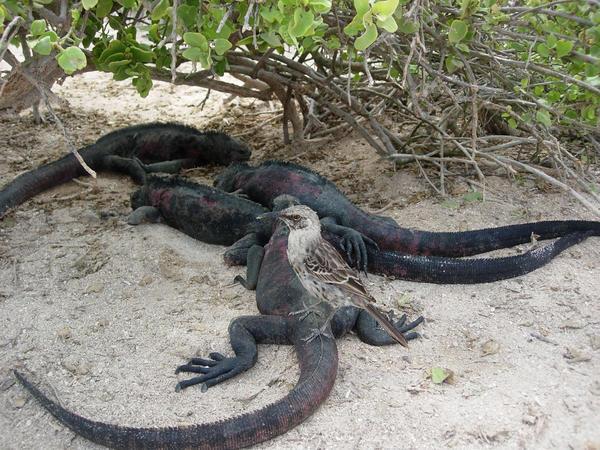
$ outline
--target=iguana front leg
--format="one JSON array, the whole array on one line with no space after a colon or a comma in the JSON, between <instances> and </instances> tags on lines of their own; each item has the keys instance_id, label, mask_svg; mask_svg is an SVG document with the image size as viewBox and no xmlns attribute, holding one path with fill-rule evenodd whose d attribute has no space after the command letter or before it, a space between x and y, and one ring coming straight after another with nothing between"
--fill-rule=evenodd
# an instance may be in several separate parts
<instances>
[{"instance_id":1,"label":"iguana front leg","mask_svg":"<svg viewBox=\"0 0 600 450\"><path fill-rule=\"evenodd\" d=\"M180 381L176 386L176 391L198 384L202 384L201 391L205 391L210 387L229 379L253 367L257 360L258 355L257 344L291 344L291 323L289 319L279 316L267 315L265 316L244 316L233 320L229 326L230 344L236 356L226 357L216 352L210 353L209 359L201 358L193 358L186 364L180 366L176 369L176 373L186 372L191 373L200 373L203 375Z\"/></svg>"},{"instance_id":2,"label":"iguana front leg","mask_svg":"<svg viewBox=\"0 0 600 450\"><path fill-rule=\"evenodd\" d=\"M250 248L256 245L259 245L259 240L256 233L249 233L230 246L224 253L224 261L228 266L239 265L246 265Z\"/></svg>"},{"instance_id":3,"label":"iguana front leg","mask_svg":"<svg viewBox=\"0 0 600 450\"><path fill-rule=\"evenodd\" d=\"M102 160L103 169L109 171L124 173L130 176L136 184L145 184L146 178L146 169L144 164L137 158L129 158L113 155L107 155Z\"/></svg>"},{"instance_id":4,"label":"iguana front leg","mask_svg":"<svg viewBox=\"0 0 600 450\"><path fill-rule=\"evenodd\" d=\"M194 166L195 159L187 158L189 159L181 159L159 162L155 163L143 164L144 169L148 173L155 173L159 172L172 174L180 172L184 168L188 168Z\"/></svg>"},{"instance_id":5,"label":"iguana front leg","mask_svg":"<svg viewBox=\"0 0 600 450\"><path fill-rule=\"evenodd\" d=\"M127 222L130 225L139 225L143 223L156 223L160 222L161 218L161 214L159 209L153 206L145 205L147 206L142 206L134 210L129 216Z\"/></svg>"},{"instance_id":6,"label":"iguana front leg","mask_svg":"<svg viewBox=\"0 0 600 450\"><path fill-rule=\"evenodd\" d=\"M356 264L356 268L363 271L366 275L367 271L367 252L366 245L372 246L376 249L379 249L376 243L368 237L353 229L338 224L335 218L331 217L325 217L320 220L322 229L338 236L342 239L342 246L346 252L347 259L350 265Z\"/></svg>"}]
</instances>

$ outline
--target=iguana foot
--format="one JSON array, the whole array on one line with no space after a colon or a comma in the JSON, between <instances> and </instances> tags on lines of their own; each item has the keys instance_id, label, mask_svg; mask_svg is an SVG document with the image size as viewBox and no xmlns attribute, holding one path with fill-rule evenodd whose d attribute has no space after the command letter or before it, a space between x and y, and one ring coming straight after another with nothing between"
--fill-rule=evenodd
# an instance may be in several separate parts
<instances>
[{"instance_id":1,"label":"iguana foot","mask_svg":"<svg viewBox=\"0 0 600 450\"><path fill-rule=\"evenodd\" d=\"M366 275L367 273L367 263L368 261L366 245L371 246L377 250L379 250L378 245L370 238L355 230L349 228L342 234L342 246L346 252L347 260L352 267L356 262L355 267Z\"/></svg>"},{"instance_id":2,"label":"iguana foot","mask_svg":"<svg viewBox=\"0 0 600 450\"><path fill-rule=\"evenodd\" d=\"M398 321L397 320L394 324L397 330L401 332L407 340L411 340L419 337L420 334L416 332L408 332L415 328L419 325L424 321L424 317L420 316L412 322L406 323L407 315L403 314Z\"/></svg>"},{"instance_id":3,"label":"iguana foot","mask_svg":"<svg viewBox=\"0 0 600 450\"><path fill-rule=\"evenodd\" d=\"M248 283L246 279L240 275L237 275L234 279L230 286L232 286L236 284L237 283L241 284L245 289L250 290L255 290L256 286L252 286L252 284Z\"/></svg>"},{"instance_id":4,"label":"iguana foot","mask_svg":"<svg viewBox=\"0 0 600 450\"><path fill-rule=\"evenodd\" d=\"M161 217L160 211L158 208L151 206L141 206L135 210L129 215L127 223L130 225L138 225L144 223L156 223L160 221Z\"/></svg>"},{"instance_id":5,"label":"iguana foot","mask_svg":"<svg viewBox=\"0 0 600 450\"><path fill-rule=\"evenodd\" d=\"M202 384L201 391L205 392L208 388L220 383L237 375L248 369L251 364L247 364L240 358L236 357L228 358L217 352L214 352L209 355L210 359L200 358L193 358L186 364L177 367L175 373L185 372L190 373L200 373L204 375L181 381L176 385L175 390L178 392L190 386Z\"/></svg>"},{"instance_id":6,"label":"iguana foot","mask_svg":"<svg viewBox=\"0 0 600 450\"><path fill-rule=\"evenodd\" d=\"M298 320L302 321L307 318L309 314L313 313L319 317L323 316L322 315L321 311L316 308L321 302L321 301L315 304L307 306L303 300L303 308L289 313L289 316L300 316Z\"/></svg>"}]
</instances>

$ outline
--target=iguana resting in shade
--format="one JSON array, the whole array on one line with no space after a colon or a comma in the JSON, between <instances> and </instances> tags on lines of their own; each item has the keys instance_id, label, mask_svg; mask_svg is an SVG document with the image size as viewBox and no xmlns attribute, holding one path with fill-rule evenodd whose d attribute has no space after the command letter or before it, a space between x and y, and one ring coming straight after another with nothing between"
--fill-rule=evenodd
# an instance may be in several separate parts
<instances>
[{"instance_id":1,"label":"iguana resting in shade","mask_svg":"<svg viewBox=\"0 0 600 450\"><path fill-rule=\"evenodd\" d=\"M210 131L202 132L192 127L170 123L150 123L123 128L104 135L95 142L79 150L81 157L94 171L113 171L130 175L136 183L143 183L146 172L175 172L183 168L193 167L210 163L225 165L237 161L244 161L250 158L251 151L246 145L223 133ZM18 176L0 191L0 218L9 210L41 192L69 181L86 173L73 154L69 154L60 159Z\"/></svg>"},{"instance_id":2,"label":"iguana resting in shade","mask_svg":"<svg viewBox=\"0 0 600 450\"><path fill-rule=\"evenodd\" d=\"M274 216L262 221L256 221L257 217L268 212L266 208L256 203L236 195L178 177L163 177L150 175L146 179L145 184L131 195L131 203L134 210L127 221L134 226L140 223L162 221L196 239L211 244L228 245L237 244L226 255L226 261L230 264L245 264L247 250L254 244L265 245L272 235ZM341 246L357 255L366 256L366 249L359 232L334 224L326 217L322 222L325 229L338 237ZM282 196L281 202L289 201Z\"/></svg>"},{"instance_id":3,"label":"iguana resting in shade","mask_svg":"<svg viewBox=\"0 0 600 450\"><path fill-rule=\"evenodd\" d=\"M251 289L255 287L262 254L261 248L267 243L272 234L276 213L269 213L265 207L244 198L180 178L148 176L146 184L132 194L131 201L134 211L128 220L132 225L146 221L155 222L161 220L198 240L212 244L232 245L224 254L225 262L230 265L249 265L250 272L256 275L243 285ZM516 256L500 258L462 259L408 255L397 252L380 250L369 244L365 245L359 232L336 225L330 217L321 220L325 238L347 257L349 263L355 262L360 267L374 273L414 281L449 284L454 283L469 284L495 281L525 274L544 265L563 250L583 240L587 235L583 233L576 233L561 238L547 245ZM298 202L295 198L283 195L274 200L274 210L280 210L287 204L294 204Z\"/></svg>"},{"instance_id":4,"label":"iguana resting in shade","mask_svg":"<svg viewBox=\"0 0 600 450\"><path fill-rule=\"evenodd\" d=\"M345 195L340 192L332 182L307 168L295 164L273 161L269 161L255 167L242 163L232 165L216 177L215 186L228 192L239 192L245 194L249 199L268 207L272 204L273 200L283 194L294 196L303 204L316 211L320 217L329 217L334 219L337 224L353 229L370 238L383 250L397 251L408 254L459 257L473 255L529 242L534 234L541 240L555 238L576 232L581 232L596 236L600 235L600 222L575 220L557 221L545 221L462 232L431 232L401 228L394 220L374 215L364 211L352 204Z\"/></svg>"},{"instance_id":5,"label":"iguana resting in shade","mask_svg":"<svg viewBox=\"0 0 600 450\"><path fill-rule=\"evenodd\" d=\"M256 295L258 309L262 315L241 317L233 320L229 328L230 340L234 356L226 357L219 353L211 353L208 358L194 358L176 371L201 374L177 384L178 390L201 383L203 390L236 376L249 369L256 363L258 357L257 344L294 345L300 367L300 375L297 384L285 397L258 410L215 422L188 426L157 428L133 428L93 421L71 412L46 396L22 374L15 370L15 375L25 388L57 419L76 433L96 443L113 448L172 448L232 449L253 445L270 439L291 429L311 415L328 396L335 382L338 364L337 348L334 340L323 336L309 342L305 340L315 328L319 328L328 312L324 303L314 309L322 315L312 314L302 320L292 313L317 302L302 287L286 259L287 229L279 226L267 246L258 282ZM331 322L331 330L336 338L354 329L360 339L372 345L386 345L394 342L390 336L375 326L375 322L366 312L354 307L347 307L339 310ZM395 324L408 340L415 338L417 333L409 332L424 319L420 318L406 325L404 317Z\"/></svg>"}]
</instances>

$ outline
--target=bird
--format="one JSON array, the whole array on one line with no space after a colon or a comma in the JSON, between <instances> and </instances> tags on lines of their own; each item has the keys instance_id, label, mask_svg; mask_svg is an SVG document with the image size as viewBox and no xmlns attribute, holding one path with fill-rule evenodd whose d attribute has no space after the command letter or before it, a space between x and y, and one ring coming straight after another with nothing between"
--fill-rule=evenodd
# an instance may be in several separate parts
<instances>
[{"instance_id":1,"label":"bird","mask_svg":"<svg viewBox=\"0 0 600 450\"><path fill-rule=\"evenodd\" d=\"M289 263L305 289L319 301L328 303L333 309L326 321L317 334L323 334L327 335L326 330L337 308L345 306L355 306L365 310L401 345L408 347L408 343L405 337L383 313L376 308L373 296L368 292L361 279L357 270L350 267L332 245L321 236L321 226L317 213L307 206L303 205L295 205L281 211L278 218L285 223L289 230L287 252Z\"/></svg>"}]
</instances>

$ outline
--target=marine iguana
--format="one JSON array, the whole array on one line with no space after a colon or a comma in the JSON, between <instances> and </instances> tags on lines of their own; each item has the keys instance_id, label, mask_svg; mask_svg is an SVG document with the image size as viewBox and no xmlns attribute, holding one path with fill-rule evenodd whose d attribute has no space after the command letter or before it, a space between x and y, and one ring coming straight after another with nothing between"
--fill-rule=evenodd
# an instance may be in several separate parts
<instances>
[{"instance_id":1,"label":"marine iguana","mask_svg":"<svg viewBox=\"0 0 600 450\"><path fill-rule=\"evenodd\" d=\"M228 264L245 264L247 250L255 244L265 245L272 236L274 216L266 214L269 210L259 204L236 195L178 177L163 177L149 175L146 180L145 184L131 195L131 204L134 211L130 216L128 222L133 225L145 222L156 222L160 220L198 240L211 244L228 245L236 244L225 254L225 259ZM338 238L339 244L346 253L356 255L355 259L359 262L366 258L366 249L362 238L358 232L335 224L328 218L323 218L322 227ZM275 203L287 204L289 200L282 195ZM264 220L256 221L258 216L268 217Z\"/></svg>"},{"instance_id":2,"label":"marine iguana","mask_svg":"<svg viewBox=\"0 0 600 450\"><path fill-rule=\"evenodd\" d=\"M456 257L468 256L530 242L532 234L541 240L557 238L575 232L581 232L596 236L600 235L600 221L569 220L561 221L544 221L461 232L432 232L402 228L392 219L370 214L357 207L328 180L310 169L291 163L275 161L268 161L254 168L244 163L233 164L216 177L215 186L229 192L237 191L247 195L249 199L268 207L277 196L287 194L296 197L302 203L316 211L320 217L332 217L341 225L351 228L372 239L383 250L399 251L408 254Z\"/></svg>"},{"instance_id":3,"label":"marine iguana","mask_svg":"<svg viewBox=\"0 0 600 450\"><path fill-rule=\"evenodd\" d=\"M208 243L232 246L224 252L224 259L227 265L248 265L252 275L246 280L240 277L236 279L249 289L255 289L262 256L261 247L267 243L272 234L277 213L268 211L265 207L236 195L178 177L163 177L149 175L145 184L131 195L131 203L134 210L129 219L130 224L135 225L144 221L155 222L160 220L198 240ZM523 275L543 266L565 249L580 242L588 236L584 233L573 233L545 246L514 256L499 258L460 259L441 257L407 255L400 252L379 250L368 241L366 246L359 232L334 224L331 218L321 219L325 237L346 257L349 263L357 263L359 268L366 269L372 273L413 281L447 284L467 284L491 282ZM273 209L277 211L289 205L298 203L297 199L283 195L273 200Z\"/></svg>"},{"instance_id":4,"label":"marine iguana","mask_svg":"<svg viewBox=\"0 0 600 450\"><path fill-rule=\"evenodd\" d=\"M297 384L285 397L259 410L215 422L179 427L149 428L134 428L93 421L68 410L49 398L22 374L15 371L16 378L53 416L76 433L96 443L113 448L172 448L232 449L254 445L286 432L310 416L328 396L335 382L338 364L337 348L334 339L323 336L309 342L305 340L314 329L321 326L327 311L323 309L321 316L312 314L303 320L292 314L307 304L317 303L302 287L287 260L287 228L278 227L267 246L256 292L258 310L263 315L241 317L233 320L229 328L230 340L235 356L227 357L219 353L211 353L208 358L193 358L187 363L177 368L176 372L197 373L202 375L178 382L178 389L200 384L204 390L233 377L253 367L258 357L257 344L294 345L300 367L300 375ZM386 345L395 342L388 334L375 326L375 321L365 312L355 307L347 307L339 310L331 322L331 329L335 337L339 337L354 329L361 340L372 345ZM395 324L407 339L414 339L418 335L411 331L423 321L422 317L407 325L404 316ZM320 308L328 308L324 303Z\"/></svg>"},{"instance_id":5,"label":"marine iguana","mask_svg":"<svg viewBox=\"0 0 600 450\"><path fill-rule=\"evenodd\" d=\"M246 145L223 133L211 131L202 132L192 127L171 123L149 123L123 128L109 133L101 137L94 143L86 146L79 150L81 157L93 170L118 172L130 175L136 183L142 184L147 172L175 172L181 169L211 163L225 165L237 161L244 161L250 158L251 151ZM69 181L86 173L74 155L71 153L58 160L18 176L0 191L0 219L8 209L17 206L40 192Z\"/></svg>"}]
</instances>

